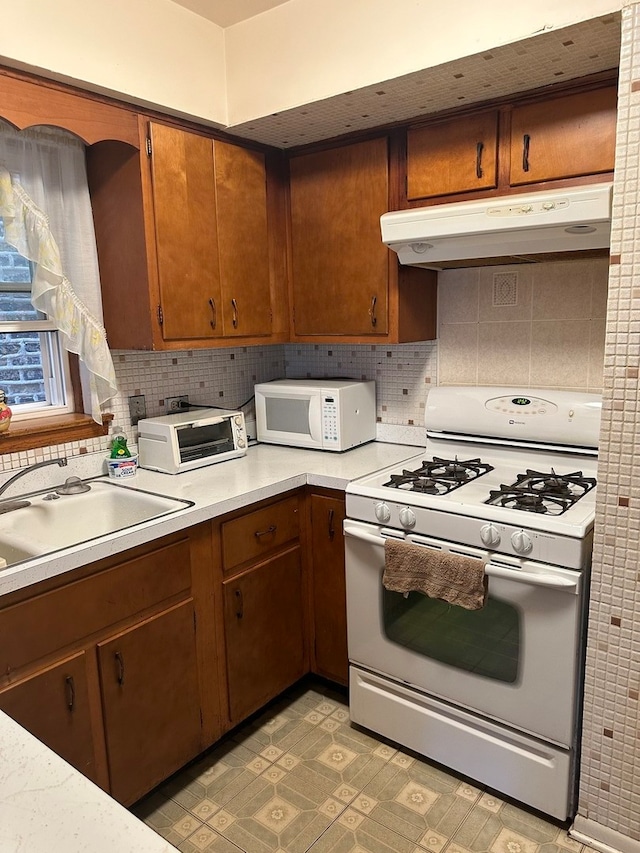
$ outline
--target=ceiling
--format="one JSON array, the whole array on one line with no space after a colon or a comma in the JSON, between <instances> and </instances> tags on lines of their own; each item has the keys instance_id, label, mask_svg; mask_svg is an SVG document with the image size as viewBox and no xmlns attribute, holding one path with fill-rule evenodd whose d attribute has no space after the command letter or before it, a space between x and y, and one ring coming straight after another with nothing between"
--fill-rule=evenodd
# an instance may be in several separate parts
<instances>
[{"instance_id":1,"label":"ceiling","mask_svg":"<svg viewBox=\"0 0 640 853\"><path fill-rule=\"evenodd\" d=\"M270 114L225 129L239 137L286 149L377 127L403 123L443 111L505 97L561 82L616 69L619 65L621 17L618 12L555 30L547 30L528 38L434 67L430 67L278 113ZM289 0L172 0L180 5L223 26L228 26L283 4Z\"/></svg>"},{"instance_id":2,"label":"ceiling","mask_svg":"<svg viewBox=\"0 0 640 853\"><path fill-rule=\"evenodd\" d=\"M289 0L171 0L175 3L211 21L221 27L227 27L248 19L287 2Z\"/></svg>"}]
</instances>

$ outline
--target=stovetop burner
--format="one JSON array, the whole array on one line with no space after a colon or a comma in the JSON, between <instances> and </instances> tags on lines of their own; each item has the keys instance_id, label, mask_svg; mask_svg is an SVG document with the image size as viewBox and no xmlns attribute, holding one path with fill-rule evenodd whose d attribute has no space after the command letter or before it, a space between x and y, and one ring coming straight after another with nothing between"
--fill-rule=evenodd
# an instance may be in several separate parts
<instances>
[{"instance_id":1,"label":"stovetop burner","mask_svg":"<svg viewBox=\"0 0 640 853\"><path fill-rule=\"evenodd\" d=\"M427 494L438 495L446 494L472 480L476 479L492 470L492 466L482 462L479 458L461 461L456 457L452 460L444 459L434 456L432 461L424 460L420 468L411 471L404 469L401 474L391 474L391 479L382 486Z\"/></svg>"},{"instance_id":2,"label":"stovetop burner","mask_svg":"<svg viewBox=\"0 0 640 853\"><path fill-rule=\"evenodd\" d=\"M584 477L581 471L568 474L558 475L552 467L550 472L544 473L527 469L525 474L518 474L515 483L509 486L501 485L500 489L490 491L490 496L484 503L528 512L561 515L596 485L595 478Z\"/></svg>"}]
</instances>

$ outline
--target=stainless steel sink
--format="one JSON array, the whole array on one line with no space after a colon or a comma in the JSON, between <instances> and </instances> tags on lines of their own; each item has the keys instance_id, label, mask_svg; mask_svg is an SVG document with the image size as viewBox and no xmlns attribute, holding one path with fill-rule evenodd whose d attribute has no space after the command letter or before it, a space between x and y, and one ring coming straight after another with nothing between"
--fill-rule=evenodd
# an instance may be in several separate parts
<instances>
[{"instance_id":1,"label":"stainless steel sink","mask_svg":"<svg viewBox=\"0 0 640 853\"><path fill-rule=\"evenodd\" d=\"M118 485L107 480L89 481L90 491L79 494L57 495L53 490L32 495L20 496L29 500L29 505L0 514L0 555L9 566L21 561L89 541L192 506L193 502Z\"/></svg>"}]
</instances>

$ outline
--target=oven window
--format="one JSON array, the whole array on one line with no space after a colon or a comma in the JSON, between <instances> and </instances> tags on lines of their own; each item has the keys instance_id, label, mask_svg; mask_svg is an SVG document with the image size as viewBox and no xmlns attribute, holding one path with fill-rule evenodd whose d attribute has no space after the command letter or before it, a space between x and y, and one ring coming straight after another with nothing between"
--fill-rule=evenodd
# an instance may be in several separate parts
<instances>
[{"instance_id":1,"label":"oven window","mask_svg":"<svg viewBox=\"0 0 640 853\"><path fill-rule=\"evenodd\" d=\"M179 428L177 434L181 462L187 462L234 450L234 445L231 422L227 417L218 422L201 426L190 426Z\"/></svg>"},{"instance_id":2,"label":"oven window","mask_svg":"<svg viewBox=\"0 0 640 853\"><path fill-rule=\"evenodd\" d=\"M490 596L483 610L471 611L412 591L408 596L383 589L383 621L385 634L389 640L424 656L462 670L507 683L514 683L518 676L518 667L522 649L519 611L509 603Z\"/></svg>"}]
</instances>

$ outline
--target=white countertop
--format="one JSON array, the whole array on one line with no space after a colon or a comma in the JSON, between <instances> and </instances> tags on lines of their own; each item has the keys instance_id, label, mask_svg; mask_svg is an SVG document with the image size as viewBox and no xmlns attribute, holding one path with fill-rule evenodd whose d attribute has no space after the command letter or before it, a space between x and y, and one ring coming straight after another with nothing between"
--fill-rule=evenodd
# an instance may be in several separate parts
<instances>
[{"instance_id":1,"label":"white countertop","mask_svg":"<svg viewBox=\"0 0 640 853\"><path fill-rule=\"evenodd\" d=\"M414 446L374 442L342 454L260 445L249 448L247 456L175 476L140 469L127 486L194 501L194 507L159 519L0 571L0 595L26 586L157 538L306 484L343 490L350 480L411 457L420 451ZM0 853L115 853L168 853L176 849L0 711ZM53 465L37 472L40 478L53 477L51 481L39 482L36 488L48 488L61 482L59 470ZM67 475L80 473L71 467Z\"/></svg>"},{"instance_id":2,"label":"white countertop","mask_svg":"<svg viewBox=\"0 0 640 853\"><path fill-rule=\"evenodd\" d=\"M349 481L415 455L420 451L415 446L383 443L375 441L344 453L298 449L261 444L250 447L246 456L175 475L164 474L139 468L136 477L118 483L125 486L192 501L192 507L62 550L16 564L0 571L0 596L134 547L306 484L343 490ZM33 473L29 488L50 488L61 483L68 476L75 473L72 459L62 475L58 466L49 466Z\"/></svg>"}]
</instances>

